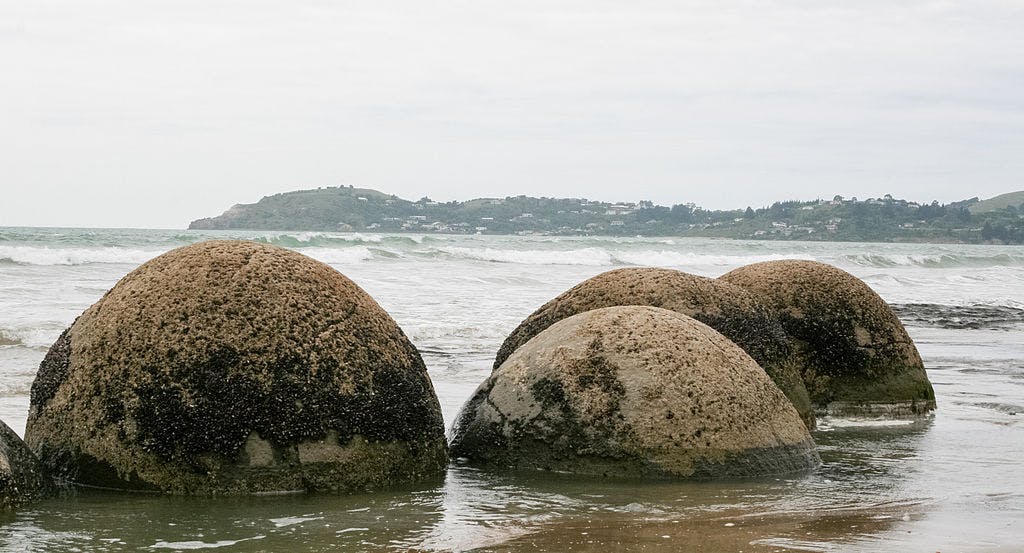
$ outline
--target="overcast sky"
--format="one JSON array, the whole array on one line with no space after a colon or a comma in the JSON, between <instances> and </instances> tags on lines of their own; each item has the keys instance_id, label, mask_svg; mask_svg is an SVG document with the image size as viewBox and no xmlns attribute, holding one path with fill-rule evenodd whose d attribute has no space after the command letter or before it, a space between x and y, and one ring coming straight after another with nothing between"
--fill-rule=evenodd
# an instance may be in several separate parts
<instances>
[{"instance_id":1,"label":"overcast sky","mask_svg":"<svg viewBox=\"0 0 1024 553\"><path fill-rule=\"evenodd\" d=\"M782 199L884 195L943 202L1024 189L1024 1L618 1L482 1L439 3L417 1L5 0L0 7L0 225L183 227L190 221L281 191L347 184L369 187L415 200L425 195L437 200L524 194L699 204L711 208L757 207Z\"/></svg>"}]
</instances>

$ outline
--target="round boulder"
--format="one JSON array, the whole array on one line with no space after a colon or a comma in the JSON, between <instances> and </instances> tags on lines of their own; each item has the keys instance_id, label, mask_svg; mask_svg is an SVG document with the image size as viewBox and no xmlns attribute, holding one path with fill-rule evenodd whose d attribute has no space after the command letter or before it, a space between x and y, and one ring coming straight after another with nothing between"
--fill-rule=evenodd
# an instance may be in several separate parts
<instances>
[{"instance_id":1,"label":"round boulder","mask_svg":"<svg viewBox=\"0 0 1024 553\"><path fill-rule=\"evenodd\" d=\"M786 260L755 263L732 271L719 278L724 281L745 288L773 310L789 336L802 368L803 379L812 401L819 410L832 414L870 416L902 416L923 414L935 408L935 396L917 349L893 310L865 282L842 270L823 263L800 260Z\"/></svg>"},{"instance_id":2,"label":"round boulder","mask_svg":"<svg viewBox=\"0 0 1024 553\"><path fill-rule=\"evenodd\" d=\"M808 428L815 428L814 412L784 331L769 309L759 303L753 295L743 288L720 281L675 270L658 268L623 268L605 272L584 281L543 305L521 323L506 339L499 350L494 366L498 367L518 348L557 321L589 310L606 307L635 305L665 308L692 317L716 330L737 344L761 366L794 404Z\"/></svg>"},{"instance_id":3,"label":"round boulder","mask_svg":"<svg viewBox=\"0 0 1024 553\"><path fill-rule=\"evenodd\" d=\"M441 410L419 353L388 314L356 284L327 265L283 248L243 241L208 241L170 251L133 270L79 317L49 350L32 385L26 442L54 476L86 486L190 494L231 494L285 491L343 491L369 489L440 477L447 461Z\"/></svg>"},{"instance_id":4,"label":"round boulder","mask_svg":"<svg viewBox=\"0 0 1024 553\"><path fill-rule=\"evenodd\" d=\"M45 497L54 491L53 483L45 474L36 457L17 434L0 420L0 514L13 511L27 501Z\"/></svg>"},{"instance_id":5,"label":"round boulder","mask_svg":"<svg viewBox=\"0 0 1024 553\"><path fill-rule=\"evenodd\" d=\"M625 477L708 477L764 475L809 470L820 462L814 443L794 407L760 367L743 350L711 328L685 315L655 307L623 306L586 311L554 323L518 349L489 376L463 408L453 428L452 454L479 465Z\"/></svg>"}]
</instances>

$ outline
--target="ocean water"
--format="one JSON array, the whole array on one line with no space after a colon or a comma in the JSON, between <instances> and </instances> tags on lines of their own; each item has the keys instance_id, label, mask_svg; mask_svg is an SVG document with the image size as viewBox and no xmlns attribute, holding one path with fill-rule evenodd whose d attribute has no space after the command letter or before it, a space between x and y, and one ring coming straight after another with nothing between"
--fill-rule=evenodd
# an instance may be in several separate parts
<instances>
[{"instance_id":1,"label":"ocean water","mask_svg":"<svg viewBox=\"0 0 1024 553\"><path fill-rule=\"evenodd\" d=\"M581 479L554 475L496 475L453 464L443 484L354 496L297 496L203 499L115 493L81 493L37 503L0 523L0 549L15 551L146 551L212 549L223 551L421 550L426 551L788 551L1024 551L1024 247L735 241L679 238L521 237L133 230L0 228L0 418L23 434L32 378L48 347L75 317L135 266L174 247L212 238L242 238L286 246L332 265L362 286L396 319L424 356L448 426L465 400L490 371L493 356L507 333L542 303L584 279L613 268L633 265L669 267L713 277L750 262L789 258L813 259L839 266L865 280L896 309L919 348L937 393L938 412L921 421L823 420L814 435L825 464L811 475L756 480L654 483Z\"/></svg>"}]
</instances>

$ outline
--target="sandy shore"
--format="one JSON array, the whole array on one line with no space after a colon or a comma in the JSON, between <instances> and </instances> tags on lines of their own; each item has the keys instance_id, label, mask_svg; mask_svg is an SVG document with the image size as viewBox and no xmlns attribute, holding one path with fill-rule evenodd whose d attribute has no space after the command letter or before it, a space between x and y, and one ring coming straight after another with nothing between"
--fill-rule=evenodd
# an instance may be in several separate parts
<instances>
[{"instance_id":1,"label":"sandy shore","mask_svg":"<svg viewBox=\"0 0 1024 553\"><path fill-rule=\"evenodd\" d=\"M529 534L514 538L502 544L478 549L491 552L552 551L592 552L623 551L665 552L694 551L713 553L761 553L791 551L828 551L845 550L858 544L869 549L870 541L877 547L879 534L893 531L907 513L890 509L834 511L815 514L796 513L753 514L738 512L716 512L701 516L663 520L632 520L628 517L597 517L584 520L562 521L541 527Z\"/></svg>"}]
</instances>

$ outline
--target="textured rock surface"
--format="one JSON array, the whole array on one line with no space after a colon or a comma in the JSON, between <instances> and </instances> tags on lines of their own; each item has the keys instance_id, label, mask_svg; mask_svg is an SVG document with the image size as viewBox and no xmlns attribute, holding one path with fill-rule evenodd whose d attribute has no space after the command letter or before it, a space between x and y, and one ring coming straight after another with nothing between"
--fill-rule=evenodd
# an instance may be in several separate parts
<instances>
[{"instance_id":1,"label":"textured rock surface","mask_svg":"<svg viewBox=\"0 0 1024 553\"><path fill-rule=\"evenodd\" d=\"M0 513L13 511L27 501L44 497L54 490L53 482L45 476L42 468L37 459L18 435L4 423L0 421Z\"/></svg>"},{"instance_id":2,"label":"textured rock surface","mask_svg":"<svg viewBox=\"0 0 1024 553\"><path fill-rule=\"evenodd\" d=\"M26 442L54 475L83 485L199 494L242 493L287 490L356 490L436 477L444 472L446 449L439 405L419 354L396 324L360 287L327 265L282 248L241 241L209 241L174 250L149 261L125 277L98 302L89 308L54 344L44 360L32 388Z\"/></svg>"},{"instance_id":3,"label":"textured rock surface","mask_svg":"<svg viewBox=\"0 0 1024 553\"><path fill-rule=\"evenodd\" d=\"M660 307L690 316L710 326L743 348L769 375L792 402L809 428L814 428L814 414L795 359L792 355L784 331L769 309L762 305L745 289L717 280L668 269L654 268L623 268L602 273L583 282L543 305L526 319L506 338L497 355L494 367L498 367L520 346L557 321L582 312L603 307L635 305Z\"/></svg>"},{"instance_id":4,"label":"textured rock surface","mask_svg":"<svg viewBox=\"0 0 1024 553\"><path fill-rule=\"evenodd\" d=\"M788 260L758 263L739 268L724 275L719 279L745 288L773 309L792 340L797 356L801 359L803 378L812 400L820 410L835 414L899 416L924 413L935 408L934 393L917 350L898 318L884 301L861 280L833 266L811 261Z\"/></svg>"},{"instance_id":5,"label":"textured rock surface","mask_svg":"<svg viewBox=\"0 0 1024 553\"><path fill-rule=\"evenodd\" d=\"M743 350L711 328L687 316L657 307L625 306L586 311L553 324L517 350L483 383L460 413L453 429L452 454L481 465L633 477L704 477L761 475L806 470L819 464L814 444L794 407L760 367Z\"/></svg>"}]
</instances>

